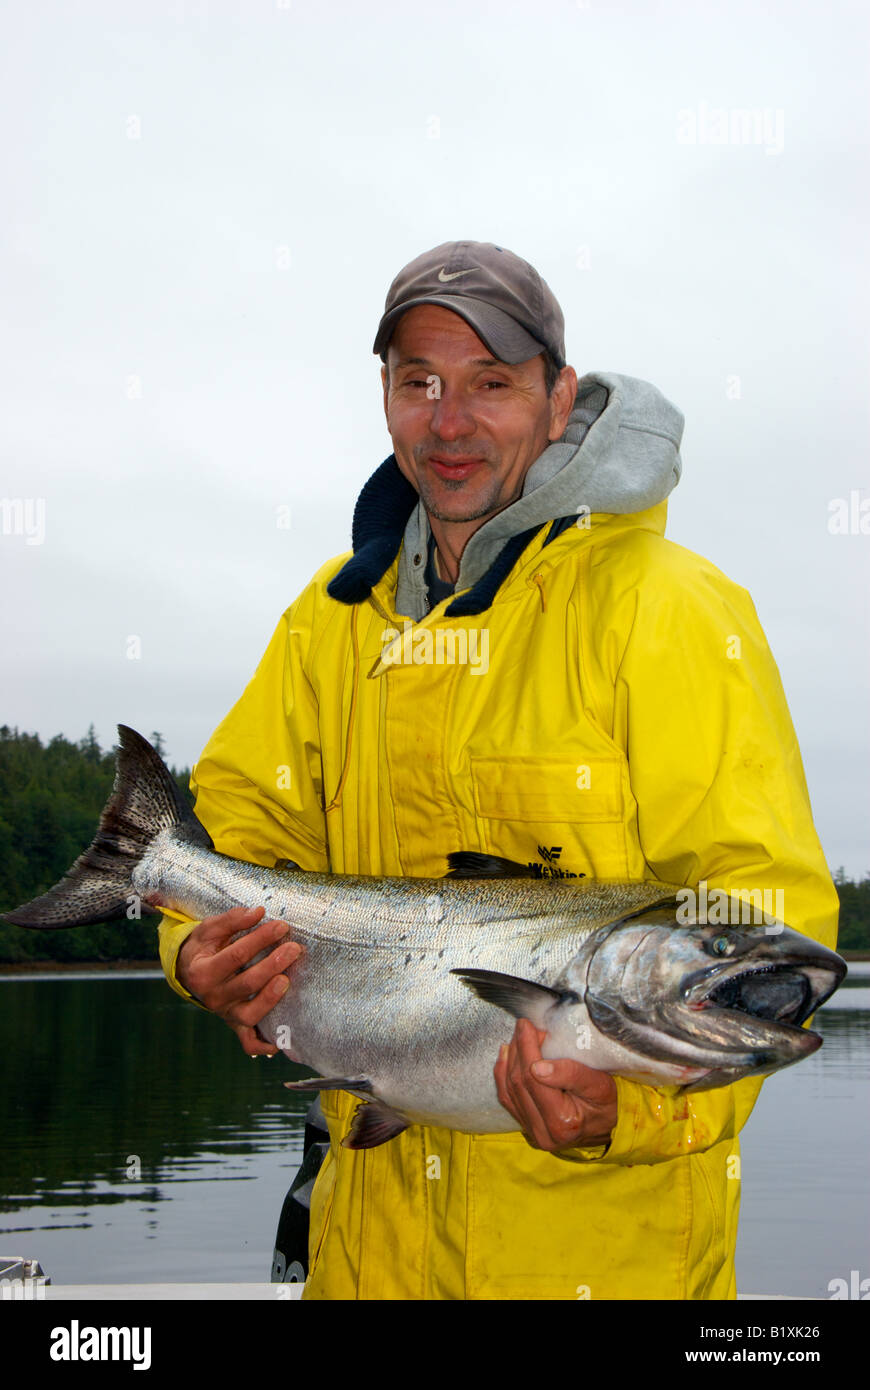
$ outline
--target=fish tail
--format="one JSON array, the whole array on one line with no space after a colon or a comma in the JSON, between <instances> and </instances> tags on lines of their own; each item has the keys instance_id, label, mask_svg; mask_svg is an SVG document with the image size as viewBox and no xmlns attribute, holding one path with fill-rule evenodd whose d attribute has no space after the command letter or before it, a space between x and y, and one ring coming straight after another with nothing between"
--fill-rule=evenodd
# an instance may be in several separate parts
<instances>
[{"instance_id":1,"label":"fish tail","mask_svg":"<svg viewBox=\"0 0 870 1390\"><path fill-rule=\"evenodd\" d=\"M133 889L131 875L158 832L176 827L189 842L211 848L212 840L188 807L176 783L154 748L140 734L125 725L118 725L119 745L113 790L105 806L94 839L58 883L42 895L3 915L11 924L36 929L59 929L80 926L126 916Z\"/></svg>"}]
</instances>

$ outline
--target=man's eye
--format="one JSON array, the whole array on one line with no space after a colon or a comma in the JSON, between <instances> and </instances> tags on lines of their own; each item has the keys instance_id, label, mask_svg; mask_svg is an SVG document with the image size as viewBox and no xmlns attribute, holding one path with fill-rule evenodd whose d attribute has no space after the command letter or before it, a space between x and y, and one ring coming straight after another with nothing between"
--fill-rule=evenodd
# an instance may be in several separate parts
<instances>
[{"instance_id":1,"label":"man's eye","mask_svg":"<svg viewBox=\"0 0 870 1390\"><path fill-rule=\"evenodd\" d=\"M507 383L497 380L494 380L483 383L487 389L496 388L507 388Z\"/></svg>"}]
</instances>

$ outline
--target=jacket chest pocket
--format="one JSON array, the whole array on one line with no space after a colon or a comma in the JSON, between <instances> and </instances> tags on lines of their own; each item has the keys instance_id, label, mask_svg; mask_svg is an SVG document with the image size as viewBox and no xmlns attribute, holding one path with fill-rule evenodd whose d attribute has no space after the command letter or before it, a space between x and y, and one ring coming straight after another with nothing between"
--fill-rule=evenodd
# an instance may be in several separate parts
<instances>
[{"instance_id":1,"label":"jacket chest pocket","mask_svg":"<svg viewBox=\"0 0 870 1390\"><path fill-rule=\"evenodd\" d=\"M626 811L622 761L618 758L584 758L582 751L574 759L514 757L497 758L471 757L471 771L475 814L481 840L486 852L530 864L545 877L568 877L583 874L596 877L627 877L628 871L625 824Z\"/></svg>"}]
</instances>

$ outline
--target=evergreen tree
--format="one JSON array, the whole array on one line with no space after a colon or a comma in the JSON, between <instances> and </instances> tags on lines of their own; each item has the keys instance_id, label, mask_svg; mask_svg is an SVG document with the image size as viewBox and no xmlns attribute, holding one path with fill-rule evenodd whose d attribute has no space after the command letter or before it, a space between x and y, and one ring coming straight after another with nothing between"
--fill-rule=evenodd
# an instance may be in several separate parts
<instances>
[{"instance_id":1,"label":"evergreen tree","mask_svg":"<svg viewBox=\"0 0 870 1390\"><path fill-rule=\"evenodd\" d=\"M101 751L92 723L86 736L76 744L58 734L44 747L38 736L20 732L5 725L0 728L0 914L34 898L56 884L93 839L102 809L113 786L115 766L114 753ZM156 959L156 916L147 913L141 918L64 930L35 931L0 922L0 961ZM171 772L189 803L189 769Z\"/></svg>"},{"instance_id":2,"label":"evergreen tree","mask_svg":"<svg viewBox=\"0 0 870 1390\"><path fill-rule=\"evenodd\" d=\"M83 754L87 761L94 764L98 764L101 760L102 754L96 735L95 726L91 722L86 737L80 742L79 746Z\"/></svg>"}]
</instances>

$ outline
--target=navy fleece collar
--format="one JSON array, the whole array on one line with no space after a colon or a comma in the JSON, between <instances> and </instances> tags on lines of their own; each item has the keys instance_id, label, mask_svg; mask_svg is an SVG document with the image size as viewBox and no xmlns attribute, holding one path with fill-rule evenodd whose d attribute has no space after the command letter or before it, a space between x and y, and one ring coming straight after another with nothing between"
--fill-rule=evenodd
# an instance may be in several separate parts
<instances>
[{"instance_id":1,"label":"navy fleece collar","mask_svg":"<svg viewBox=\"0 0 870 1390\"><path fill-rule=\"evenodd\" d=\"M418 500L418 494L399 469L394 455L390 455L371 476L362 489L355 508L352 526L353 555L330 581L327 591L331 598L346 604L360 603L367 598L398 555L407 523ZM509 539L490 568L471 589L456 598L445 610L445 616L469 616L478 614L490 607L498 589L527 545L541 528L541 523Z\"/></svg>"},{"instance_id":2,"label":"navy fleece collar","mask_svg":"<svg viewBox=\"0 0 870 1390\"><path fill-rule=\"evenodd\" d=\"M327 591L331 597L347 605L364 601L389 568L398 553L408 520L418 500L418 493L400 472L394 455L390 455L368 479L357 500L352 523L352 541L354 553L329 583Z\"/></svg>"}]
</instances>

